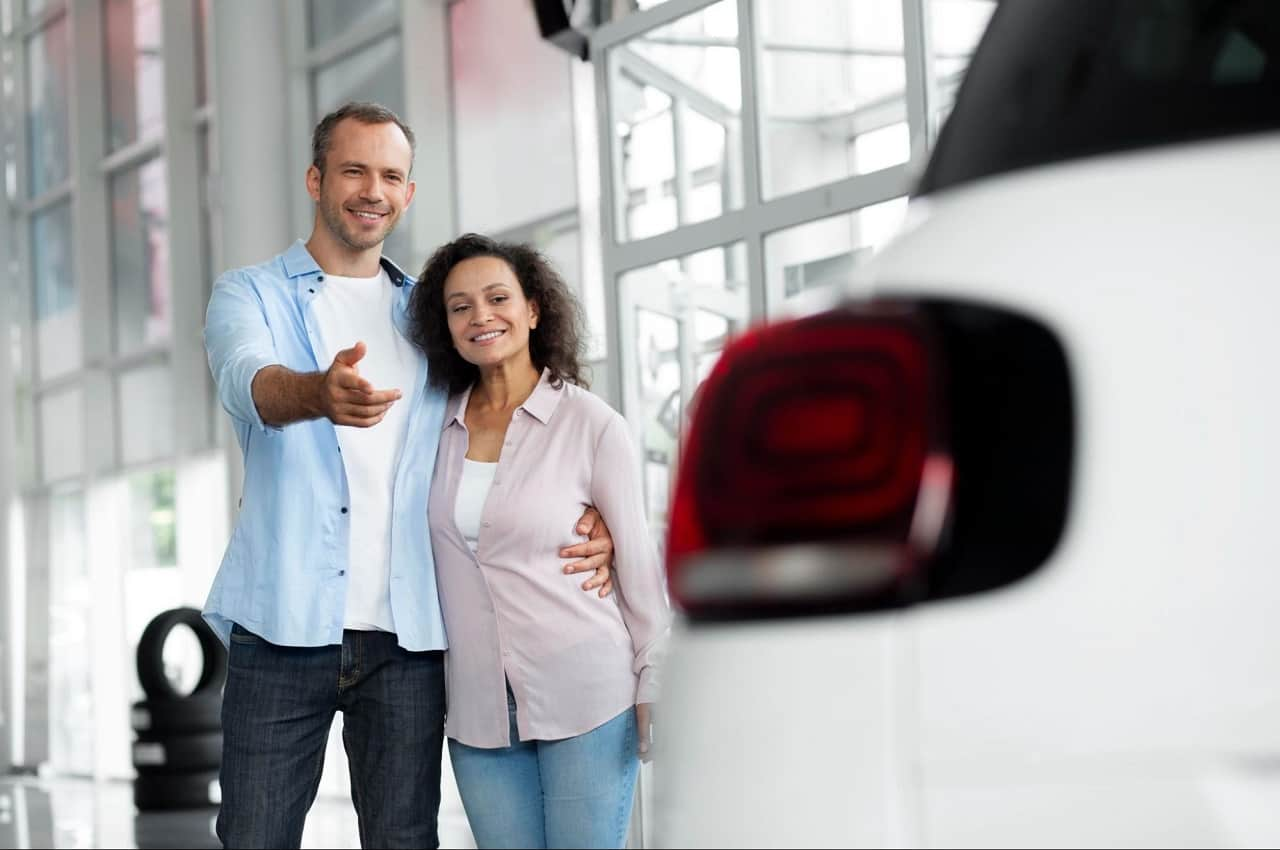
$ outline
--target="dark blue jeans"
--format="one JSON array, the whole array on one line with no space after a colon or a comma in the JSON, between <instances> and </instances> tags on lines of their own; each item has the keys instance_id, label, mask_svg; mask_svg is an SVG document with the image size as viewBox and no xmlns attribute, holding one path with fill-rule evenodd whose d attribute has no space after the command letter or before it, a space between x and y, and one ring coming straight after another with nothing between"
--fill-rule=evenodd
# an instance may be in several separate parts
<instances>
[{"instance_id":1,"label":"dark blue jeans","mask_svg":"<svg viewBox=\"0 0 1280 850\"><path fill-rule=\"evenodd\" d=\"M299 848L305 817L317 794L329 732L336 710L344 713L343 739L349 762L351 787L363 848L436 847L445 702L443 652L409 652L398 646L395 635L381 632L345 631L342 646L290 647L274 645L235 625L231 633L228 674L223 701L224 750L221 771L222 802L217 822L217 834L227 848Z\"/></svg>"}]
</instances>

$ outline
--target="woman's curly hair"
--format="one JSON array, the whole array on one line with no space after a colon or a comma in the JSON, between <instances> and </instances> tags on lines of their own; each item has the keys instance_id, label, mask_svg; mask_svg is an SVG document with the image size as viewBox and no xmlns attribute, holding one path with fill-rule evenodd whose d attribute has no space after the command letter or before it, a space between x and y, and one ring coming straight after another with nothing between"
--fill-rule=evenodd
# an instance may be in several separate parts
<instances>
[{"instance_id":1,"label":"woman's curly hair","mask_svg":"<svg viewBox=\"0 0 1280 850\"><path fill-rule=\"evenodd\" d=\"M560 387L566 381L585 388L588 384L582 362L585 350L584 321L581 306L551 263L528 244L499 242L482 235L469 233L437 249L426 263L412 294L409 306L411 339L428 359L429 383L454 395L473 385L479 378L479 368L462 358L453 346L444 299L444 283L450 272L461 262L478 257L491 257L505 261L520 284L525 298L536 305L539 325L530 331L529 344L533 365L540 371L548 369L553 386Z\"/></svg>"}]
</instances>

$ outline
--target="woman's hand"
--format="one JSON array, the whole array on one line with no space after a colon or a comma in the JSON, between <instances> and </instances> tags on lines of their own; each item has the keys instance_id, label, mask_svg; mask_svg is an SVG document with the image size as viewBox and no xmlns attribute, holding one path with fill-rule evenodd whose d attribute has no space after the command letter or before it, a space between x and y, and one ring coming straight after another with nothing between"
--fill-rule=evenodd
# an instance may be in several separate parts
<instances>
[{"instance_id":1,"label":"woman's hand","mask_svg":"<svg viewBox=\"0 0 1280 850\"><path fill-rule=\"evenodd\" d=\"M638 746L638 755L641 761L646 763L652 760L653 732L653 716L652 703L637 703L636 708L636 714Z\"/></svg>"}]
</instances>

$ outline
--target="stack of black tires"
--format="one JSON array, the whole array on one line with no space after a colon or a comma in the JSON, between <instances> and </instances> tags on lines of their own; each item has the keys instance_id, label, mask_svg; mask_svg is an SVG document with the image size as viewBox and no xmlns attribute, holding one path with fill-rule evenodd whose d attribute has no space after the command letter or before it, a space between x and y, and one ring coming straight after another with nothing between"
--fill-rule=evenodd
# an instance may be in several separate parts
<instances>
[{"instance_id":1,"label":"stack of black tires","mask_svg":"<svg viewBox=\"0 0 1280 850\"><path fill-rule=\"evenodd\" d=\"M227 652L195 607L167 610L154 618L145 629L137 647L137 672L146 698L132 706L132 725L134 730L133 763L135 768L134 801L139 813L134 825L138 847L219 847L211 828L220 798L219 773L222 745L221 718L222 688L226 678ZM163 659L164 646L175 628L189 627L201 646L203 667L197 685L188 693L180 692L166 674Z\"/></svg>"}]
</instances>

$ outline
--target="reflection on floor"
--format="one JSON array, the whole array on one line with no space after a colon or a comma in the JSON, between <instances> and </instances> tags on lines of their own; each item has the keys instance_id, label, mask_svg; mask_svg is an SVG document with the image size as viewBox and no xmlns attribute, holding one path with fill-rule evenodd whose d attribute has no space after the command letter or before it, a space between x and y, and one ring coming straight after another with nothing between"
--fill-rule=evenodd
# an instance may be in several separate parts
<instances>
[{"instance_id":1,"label":"reflection on floor","mask_svg":"<svg viewBox=\"0 0 1280 850\"><path fill-rule=\"evenodd\" d=\"M216 808L139 813L133 808L131 783L126 781L95 782L87 779L47 779L28 776L0 777L0 848L162 848L217 848L221 846L211 831ZM308 817L302 841L302 848L359 848L355 814L350 801L334 796L319 796ZM472 848L476 847L460 805L449 805L448 797L440 813L440 839L442 848Z\"/></svg>"}]
</instances>

